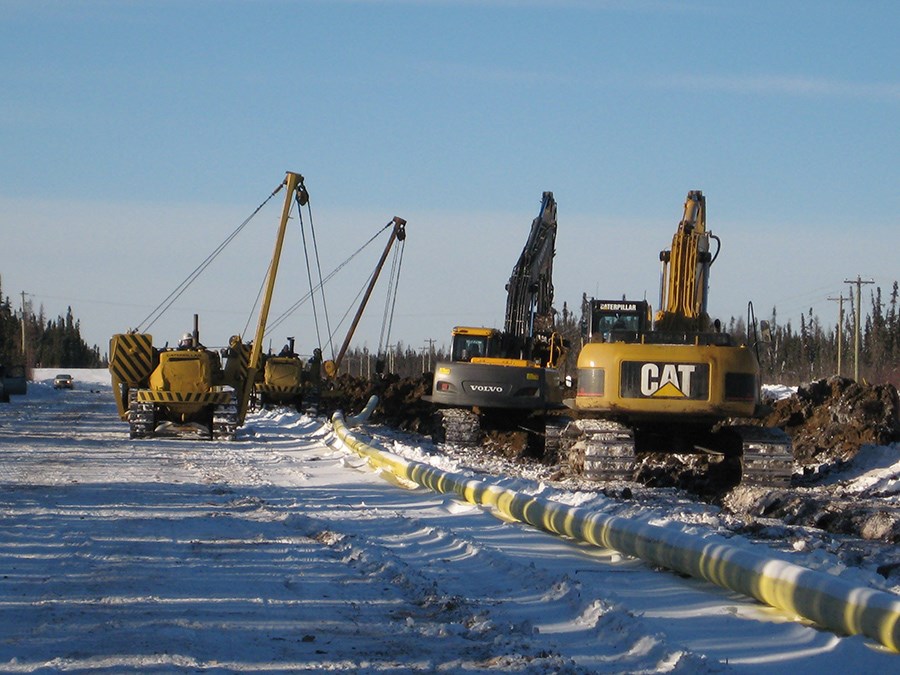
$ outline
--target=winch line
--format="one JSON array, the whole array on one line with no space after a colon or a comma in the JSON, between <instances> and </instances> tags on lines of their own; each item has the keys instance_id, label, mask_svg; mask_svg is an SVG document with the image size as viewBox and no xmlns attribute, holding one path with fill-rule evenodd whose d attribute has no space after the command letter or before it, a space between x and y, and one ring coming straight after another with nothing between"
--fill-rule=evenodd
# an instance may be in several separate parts
<instances>
[{"instance_id":1,"label":"winch line","mask_svg":"<svg viewBox=\"0 0 900 675\"><path fill-rule=\"evenodd\" d=\"M199 265L158 305L137 326L135 330L144 332L148 331L155 323L187 289L212 262L235 238L258 213L284 186L283 181L227 238Z\"/></svg>"},{"instance_id":2,"label":"winch line","mask_svg":"<svg viewBox=\"0 0 900 675\"><path fill-rule=\"evenodd\" d=\"M393 225L393 223L388 223L378 231L352 254L327 275L315 289L319 290L358 255L372 243L376 240L380 234ZM278 326L310 299L311 293L308 292L275 319L269 322L267 330L267 334ZM335 332L339 329L335 328Z\"/></svg>"}]
</instances>

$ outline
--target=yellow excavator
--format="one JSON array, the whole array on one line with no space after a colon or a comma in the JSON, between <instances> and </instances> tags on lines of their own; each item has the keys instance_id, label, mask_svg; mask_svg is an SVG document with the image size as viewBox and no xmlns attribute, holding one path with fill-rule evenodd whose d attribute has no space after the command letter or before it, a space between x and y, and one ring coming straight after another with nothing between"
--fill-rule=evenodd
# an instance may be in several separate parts
<instances>
[{"instance_id":1,"label":"yellow excavator","mask_svg":"<svg viewBox=\"0 0 900 675\"><path fill-rule=\"evenodd\" d=\"M688 192L684 212L670 249L661 251L660 308L654 317L647 301L590 299L584 301L582 325L583 344L577 362L577 395L563 402L575 412L576 421L567 426L561 446L573 468L591 479L633 479L638 455L648 452L678 454L707 453L721 460L740 460L742 482L772 485L789 485L792 469L792 455L789 437L781 431L744 422L762 414L760 395L760 371L756 347L739 342L707 314L709 271L719 252L721 241L706 228L706 200L700 191ZM747 329L754 332L755 320L750 320ZM710 252L710 241L717 243L715 253Z\"/></svg>"},{"instance_id":2,"label":"yellow excavator","mask_svg":"<svg viewBox=\"0 0 900 675\"><path fill-rule=\"evenodd\" d=\"M301 174L288 172L284 180L271 196L286 188L284 205L272 260L269 267L255 338L248 346L238 335L231 337L228 347L221 350L208 349L201 344L196 314L193 333L185 334L176 348L155 348L151 334L134 331L111 336L109 356L109 368L120 419L129 422L131 438L138 438L172 435L231 440L245 419L254 382L261 363L261 348L288 220L293 200L302 205L309 199Z\"/></svg>"}]
</instances>

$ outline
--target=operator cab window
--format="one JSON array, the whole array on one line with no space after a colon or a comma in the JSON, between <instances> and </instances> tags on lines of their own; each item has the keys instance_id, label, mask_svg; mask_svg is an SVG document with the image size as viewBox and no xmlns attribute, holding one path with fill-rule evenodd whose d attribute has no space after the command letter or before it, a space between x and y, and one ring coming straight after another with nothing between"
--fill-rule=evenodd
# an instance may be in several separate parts
<instances>
[{"instance_id":1,"label":"operator cab window","mask_svg":"<svg viewBox=\"0 0 900 675\"><path fill-rule=\"evenodd\" d=\"M452 361L468 361L473 358L487 355L487 350L488 340L487 336L456 335L454 339Z\"/></svg>"},{"instance_id":2,"label":"operator cab window","mask_svg":"<svg viewBox=\"0 0 900 675\"><path fill-rule=\"evenodd\" d=\"M636 314L631 314L619 312L614 312L610 313L598 313L594 315L592 325L592 335L595 339L599 338L607 342L611 341L615 339L614 333L626 333L635 334L640 331L640 316Z\"/></svg>"}]
</instances>

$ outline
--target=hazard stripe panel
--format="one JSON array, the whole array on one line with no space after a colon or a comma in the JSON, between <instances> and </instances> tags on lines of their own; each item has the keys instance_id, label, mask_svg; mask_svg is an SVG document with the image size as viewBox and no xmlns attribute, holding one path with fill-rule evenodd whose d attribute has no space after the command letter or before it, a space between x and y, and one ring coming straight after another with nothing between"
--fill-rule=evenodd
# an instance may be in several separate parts
<instances>
[{"instance_id":1,"label":"hazard stripe panel","mask_svg":"<svg viewBox=\"0 0 900 675\"><path fill-rule=\"evenodd\" d=\"M227 403L231 400L233 394L230 392L189 392L155 391L143 389L136 392L138 402L159 404L182 403L222 404Z\"/></svg>"},{"instance_id":2,"label":"hazard stripe panel","mask_svg":"<svg viewBox=\"0 0 900 675\"><path fill-rule=\"evenodd\" d=\"M110 341L110 361L109 368L115 378L129 385L134 386L145 380L153 370L153 358L152 335L144 333L115 334Z\"/></svg>"}]
</instances>

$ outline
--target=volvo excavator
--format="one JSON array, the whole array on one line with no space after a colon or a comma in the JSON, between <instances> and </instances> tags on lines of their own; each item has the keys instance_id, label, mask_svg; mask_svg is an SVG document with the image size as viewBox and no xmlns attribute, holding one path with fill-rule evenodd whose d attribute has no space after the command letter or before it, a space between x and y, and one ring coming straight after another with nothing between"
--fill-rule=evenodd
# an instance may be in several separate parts
<instances>
[{"instance_id":1,"label":"volvo excavator","mask_svg":"<svg viewBox=\"0 0 900 675\"><path fill-rule=\"evenodd\" d=\"M301 174L290 172L271 196L285 188L285 200L273 256L268 271L255 339L249 344L243 343L239 334L232 337L227 348L216 350L206 348L200 343L198 321L195 314L193 333L185 335L176 347L154 348L152 334L136 331L114 335L110 340L109 368L120 419L129 422L130 436L136 438L172 435L176 436L233 440L236 430L245 420L252 389L261 361L261 347L288 221L293 199L302 206L309 199Z\"/></svg>"},{"instance_id":2,"label":"volvo excavator","mask_svg":"<svg viewBox=\"0 0 900 675\"><path fill-rule=\"evenodd\" d=\"M564 401L578 419L567 426L561 446L573 469L589 478L605 480L633 479L638 455L649 452L678 454L707 453L722 461L740 463L743 483L782 486L790 484L793 457L789 437L781 431L745 422L762 414L757 344L747 346L721 330L720 322L711 320L707 312L709 271L720 250L720 240L706 228L706 201L701 191L689 191L672 247L659 253L661 262L659 310L654 317L647 301L585 299L582 323L583 344L577 362L577 387L575 397ZM715 254L710 251L710 241L716 244Z\"/></svg>"},{"instance_id":3,"label":"volvo excavator","mask_svg":"<svg viewBox=\"0 0 900 675\"><path fill-rule=\"evenodd\" d=\"M552 192L543 192L539 215L532 222L529 236L507 284L507 300L504 330L459 325L453 329L450 360L436 363L431 395L422 398L436 405L434 441L467 445L477 444L485 426L522 427L533 432L529 439L545 438L546 411L562 407L562 392L558 368L566 354L564 342L555 329L552 304L553 300L552 268L557 228L557 207Z\"/></svg>"}]
</instances>

